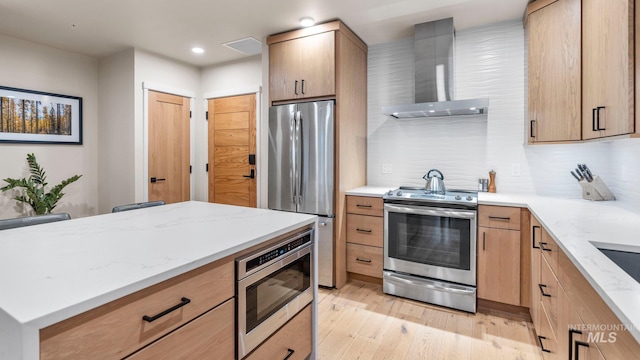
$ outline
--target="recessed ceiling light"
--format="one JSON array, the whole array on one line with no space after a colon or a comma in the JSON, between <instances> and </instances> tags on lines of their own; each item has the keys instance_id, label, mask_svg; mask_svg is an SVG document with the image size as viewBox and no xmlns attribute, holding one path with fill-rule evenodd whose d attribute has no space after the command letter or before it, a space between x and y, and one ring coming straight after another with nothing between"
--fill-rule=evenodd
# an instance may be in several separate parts
<instances>
[{"instance_id":1,"label":"recessed ceiling light","mask_svg":"<svg viewBox=\"0 0 640 360\"><path fill-rule=\"evenodd\" d=\"M476 111L476 107L471 107L470 110L474 111L475 109Z\"/></svg>"},{"instance_id":2,"label":"recessed ceiling light","mask_svg":"<svg viewBox=\"0 0 640 360\"><path fill-rule=\"evenodd\" d=\"M429 110L430 113L434 113L436 111L434 110Z\"/></svg>"},{"instance_id":3,"label":"recessed ceiling light","mask_svg":"<svg viewBox=\"0 0 640 360\"><path fill-rule=\"evenodd\" d=\"M300 22L301 26L306 27L312 26L315 24L315 20L313 18L309 17L304 17L300 19Z\"/></svg>"},{"instance_id":4,"label":"recessed ceiling light","mask_svg":"<svg viewBox=\"0 0 640 360\"><path fill-rule=\"evenodd\" d=\"M204 49L199 47L194 47L190 50L193 50L191 51L197 54L201 54L204 53Z\"/></svg>"}]
</instances>

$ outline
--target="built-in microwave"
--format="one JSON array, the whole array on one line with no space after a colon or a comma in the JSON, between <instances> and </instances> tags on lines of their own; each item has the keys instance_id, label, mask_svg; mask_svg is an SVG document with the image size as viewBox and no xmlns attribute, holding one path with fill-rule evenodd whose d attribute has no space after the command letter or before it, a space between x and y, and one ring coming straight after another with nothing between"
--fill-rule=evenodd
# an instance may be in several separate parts
<instances>
[{"instance_id":1,"label":"built-in microwave","mask_svg":"<svg viewBox=\"0 0 640 360\"><path fill-rule=\"evenodd\" d=\"M237 349L238 359L242 359L312 301L314 285L313 274L313 252L314 230L310 230L291 236L276 244L236 260L237 282Z\"/></svg>"}]
</instances>

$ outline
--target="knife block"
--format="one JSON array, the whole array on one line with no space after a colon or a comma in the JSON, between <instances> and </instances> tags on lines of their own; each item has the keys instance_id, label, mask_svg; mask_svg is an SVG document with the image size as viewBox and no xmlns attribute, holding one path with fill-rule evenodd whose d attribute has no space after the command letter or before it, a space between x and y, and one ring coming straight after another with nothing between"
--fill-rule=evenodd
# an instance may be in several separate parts
<instances>
[{"instance_id":1,"label":"knife block","mask_svg":"<svg viewBox=\"0 0 640 360\"><path fill-rule=\"evenodd\" d=\"M615 196L601 179L597 175L593 177L593 182L588 182L585 180L578 181L583 190L583 199L595 201L602 201L615 200Z\"/></svg>"}]
</instances>

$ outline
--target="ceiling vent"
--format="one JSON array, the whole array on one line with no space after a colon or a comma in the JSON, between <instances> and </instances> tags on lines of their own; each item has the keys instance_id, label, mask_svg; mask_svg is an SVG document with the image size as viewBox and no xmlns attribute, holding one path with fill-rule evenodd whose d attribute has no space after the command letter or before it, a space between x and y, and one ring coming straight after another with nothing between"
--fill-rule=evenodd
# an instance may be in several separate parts
<instances>
[{"instance_id":1,"label":"ceiling vent","mask_svg":"<svg viewBox=\"0 0 640 360\"><path fill-rule=\"evenodd\" d=\"M227 47L243 54L249 56L261 54L262 50L262 42L257 40L252 37L248 37L243 39L233 41L222 44Z\"/></svg>"}]
</instances>

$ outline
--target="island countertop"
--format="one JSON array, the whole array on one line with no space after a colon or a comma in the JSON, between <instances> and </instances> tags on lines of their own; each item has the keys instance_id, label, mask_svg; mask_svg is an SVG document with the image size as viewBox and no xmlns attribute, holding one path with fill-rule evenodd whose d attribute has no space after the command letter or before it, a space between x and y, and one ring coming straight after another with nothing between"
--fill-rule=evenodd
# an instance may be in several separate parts
<instances>
[{"instance_id":1,"label":"island countertop","mask_svg":"<svg viewBox=\"0 0 640 360\"><path fill-rule=\"evenodd\" d=\"M30 358L40 329L127 295L243 250L316 221L316 216L311 215L191 201L132 211L108 214L3 231L0 237L0 359ZM23 349L9 349L18 346Z\"/></svg>"}]
</instances>

